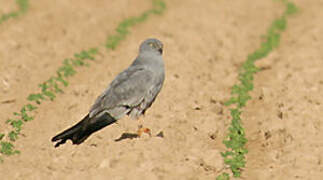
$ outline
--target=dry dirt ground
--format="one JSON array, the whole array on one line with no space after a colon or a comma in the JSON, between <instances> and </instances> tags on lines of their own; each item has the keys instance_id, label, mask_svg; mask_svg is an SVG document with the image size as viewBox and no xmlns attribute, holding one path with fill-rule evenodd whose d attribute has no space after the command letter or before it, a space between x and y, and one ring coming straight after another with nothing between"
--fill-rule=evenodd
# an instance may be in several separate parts
<instances>
[{"instance_id":1,"label":"dry dirt ground","mask_svg":"<svg viewBox=\"0 0 323 180\"><path fill-rule=\"evenodd\" d=\"M52 76L63 60L84 49L100 46L102 54L88 67L81 68L75 76L69 79L70 85L53 101L44 102L37 111L35 119L24 126L22 135L16 143L17 148L21 150L21 154L7 159L0 166L0 179L125 179L214 179L225 168L220 152L225 149L222 141L230 121L228 108L222 105L230 96L230 89L237 81L238 68L248 55L259 47L266 30L274 19L280 16L285 7L280 3L270 0L265 1L245 0L209 0L201 2L194 0L167 0L167 9L162 16L153 16L145 22L134 27L129 37L114 51L107 53L103 47L107 35L113 33L116 26L123 18L138 15L152 6L149 0L97 0L93 1L79 0L44 0L40 1L30 0L30 10L22 17L0 24L0 132L9 131L4 121L12 116L12 112L17 111L25 104L28 94L39 91L37 85ZM265 68L255 76L255 89L252 93L253 100L249 102L242 116L248 139L247 164L241 179L255 180L272 179L278 180L295 179L319 180L323 178L322 154L323 150L323 125L321 121L322 114L323 66L323 2L319 0L294 0L300 11L289 19L288 28L282 35L281 45L269 56L259 61L258 66ZM86 114L92 103L117 73L127 67L136 56L140 42L149 37L155 37L163 41L165 46L166 81L159 97L143 118L144 125L152 130L154 135L162 131L165 138L143 136L142 138L114 141L123 133L136 131L138 122L125 118L93 135L83 145L73 146L70 142L56 149L50 141L53 135L77 122ZM0 0L0 13L7 12L15 8L13 1ZM1 103L11 99L13 103Z\"/></svg>"}]
</instances>

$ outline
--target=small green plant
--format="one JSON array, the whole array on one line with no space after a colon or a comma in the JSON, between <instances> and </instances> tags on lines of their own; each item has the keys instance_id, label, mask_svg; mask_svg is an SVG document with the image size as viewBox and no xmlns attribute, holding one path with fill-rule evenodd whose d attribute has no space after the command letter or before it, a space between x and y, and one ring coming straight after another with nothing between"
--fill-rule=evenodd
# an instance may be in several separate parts
<instances>
[{"instance_id":1,"label":"small green plant","mask_svg":"<svg viewBox=\"0 0 323 180\"><path fill-rule=\"evenodd\" d=\"M0 142L5 136L5 134L1 133L0 134Z\"/></svg>"},{"instance_id":2,"label":"small green plant","mask_svg":"<svg viewBox=\"0 0 323 180\"><path fill-rule=\"evenodd\" d=\"M244 168L246 163L245 156L248 151L245 146L247 142L244 129L242 125L240 116L242 112L242 108L246 105L247 101L251 99L249 93L254 87L253 82L254 74L260 70L254 65L255 61L259 60L267 56L273 49L277 48L280 42L280 33L286 29L287 21L286 17L296 12L297 10L296 6L286 0L281 0L286 4L286 9L282 16L274 21L269 28L267 33L265 37L265 41L261 44L260 48L248 55L247 60L243 64L240 70L239 75L239 83L233 86L231 91L232 97L224 104L228 106L231 105L235 105L235 108L230 109L232 118L231 123L228 134L223 142L228 149L227 151L220 153L224 159L224 163L229 166L232 172L234 177L240 177L242 168ZM229 176L226 172L217 177L217 180L224 179L229 179Z\"/></svg>"},{"instance_id":3,"label":"small green plant","mask_svg":"<svg viewBox=\"0 0 323 180\"><path fill-rule=\"evenodd\" d=\"M29 8L29 0L16 0L16 2L19 8L18 12L22 14L26 12Z\"/></svg>"},{"instance_id":4,"label":"small green plant","mask_svg":"<svg viewBox=\"0 0 323 180\"><path fill-rule=\"evenodd\" d=\"M3 141L1 142L0 143L0 153L6 155L10 155L19 154L20 152L21 151L15 150L14 151L14 147L12 143L4 141Z\"/></svg>"},{"instance_id":5,"label":"small green plant","mask_svg":"<svg viewBox=\"0 0 323 180\"><path fill-rule=\"evenodd\" d=\"M26 13L29 8L29 1L27 0L16 0L16 3L18 7L18 10L16 11L11 12L4 14L0 15L0 24L4 22L5 21L6 21L11 18L15 18L25 13Z\"/></svg>"},{"instance_id":6,"label":"small green plant","mask_svg":"<svg viewBox=\"0 0 323 180\"><path fill-rule=\"evenodd\" d=\"M227 173L223 173L217 177L216 180L229 180L230 178L229 174Z\"/></svg>"},{"instance_id":7,"label":"small green plant","mask_svg":"<svg viewBox=\"0 0 323 180\"><path fill-rule=\"evenodd\" d=\"M149 10L146 11L139 16L137 17L131 17L124 20L120 23L116 29L116 34L113 35L108 37L106 43L106 48L109 49L114 50L122 40L126 38L126 36L130 33L129 28L139 23L144 21L152 14L161 14L166 9L166 5L164 1L160 0L153 0L153 8Z\"/></svg>"}]
</instances>

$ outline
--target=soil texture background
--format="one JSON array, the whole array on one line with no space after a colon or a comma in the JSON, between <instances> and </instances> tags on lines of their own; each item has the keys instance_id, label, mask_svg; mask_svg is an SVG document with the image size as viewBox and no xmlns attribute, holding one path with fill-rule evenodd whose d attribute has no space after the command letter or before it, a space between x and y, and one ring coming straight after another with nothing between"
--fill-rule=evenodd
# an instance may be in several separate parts
<instances>
[{"instance_id":1,"label":"soil texture background","mask_svg":"<svg viewBox=\"0 0 323 180\"><path fill-rule=\"evenodd\" d=\"M25 124L22 130L22 135L15 144L22 154L6 158L0 166L0 179L114 179L118 180L135 179L191 179L212 180L226 169L220 153L226 149L222 142L231 120L229 108L222 104L229 99L231 88L238 80L239 67L246 59L247 55L257 49L263 41L262 37L274 19L280 17L285 7L282 3L276 1L234 0L206 0L202 2L195 0L166 0L167 8L162 15L151 16L146 21L131 28L131 34L113 51L106 52L104 45L107 35L114 33L119 22L128 17L139 15L146 10L151 8L151 0L96 0L92 1L80 0L44 0L40 1L30 0L30 9L24 16L4 22L0 26L0 132L8 132L8 127L4 122L12 116L12 112L17 111L27 102L26 97L31 93L40 91L38 85L54 74L65 58L72 57L74 53L93 47L100 47L100 55L87 67L79 67L77 74L69 79L70 85L53 101L45 101L38 109L34 120ZM257 66L263 69L255 75L252 99L243 110L242 119L248 140L247 147L248 151L246 168L243 170L241 179L256 180L274 179L279 180L295 179L316 180L323 178L323 140L322 106L323 100L323 22L323 2L319 0L294 0L300 11L288 19L288 27L282 34L280 46L267 57L257 62ZM140 138L117 140L124 133L134 133L137 129L138 122L127 117L93 135L81 145L75 147L70 141L56 149L50 140L54 135L77 122L86 115L93 102L115 76L129 65L137 55L139 44L145 39L150 37L159 38L164 44L164 58L166 69L166 78L164 86L156 101L141 119L152 131L153 137L144 135ZM4 13L16 8L15 2L0 0L0 13ZM164 137L155 136L162 131Z\"/></svg>"}]
</instances>

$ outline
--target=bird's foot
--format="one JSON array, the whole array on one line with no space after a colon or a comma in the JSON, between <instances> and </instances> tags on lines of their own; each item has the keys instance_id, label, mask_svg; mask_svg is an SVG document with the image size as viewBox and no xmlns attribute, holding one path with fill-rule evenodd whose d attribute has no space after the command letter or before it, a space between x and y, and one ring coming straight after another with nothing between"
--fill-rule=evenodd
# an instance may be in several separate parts
<instances>
[{"instance_id":1,"label":"bird's foot","mask_svg":"<svg viewBox=\"0 0 323 180\"><path fill-rule=\"evenodd\" d=\"M142 137L140 136L144 133L146 133L150 136L153 136L151 134L151 130L148 128L146 128L141 125L139 125L138 128L137 133L138 137Z\"/></svg>"}]
</instances>

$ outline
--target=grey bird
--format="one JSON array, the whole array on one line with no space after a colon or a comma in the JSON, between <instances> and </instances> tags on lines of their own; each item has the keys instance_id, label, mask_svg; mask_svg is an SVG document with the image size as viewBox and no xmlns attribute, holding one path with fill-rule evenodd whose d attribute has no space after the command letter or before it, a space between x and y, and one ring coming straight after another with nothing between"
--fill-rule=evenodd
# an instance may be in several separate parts
<instances>
[{"instance_id":1,"label":"grey bird","mask_svg":"<svg viewBox=\"0 0 323 180\"><path fill-rule=\"evenodd\" d=\"M146 40L140 45L139 54L130 66L125 70L116 76L116 78L112 81L108 87L96 100L90 109L89 113L79 122L75 125L52 138L52 142L59 141L54 145L57 147L70 139L73 144L81 144L85 140L93 133L109 125L114 123L119 119L128 114L132 119L136 119L146 111L152 104L155 100L161 89L162 88L165 76L164 64L162 56L163 50L163 45L161 41L152 38ZM142 131L149 131L146 129Z\"/></svg>"}]
</instances>

